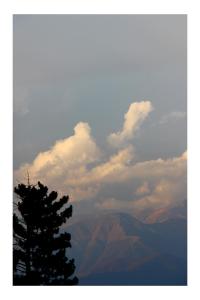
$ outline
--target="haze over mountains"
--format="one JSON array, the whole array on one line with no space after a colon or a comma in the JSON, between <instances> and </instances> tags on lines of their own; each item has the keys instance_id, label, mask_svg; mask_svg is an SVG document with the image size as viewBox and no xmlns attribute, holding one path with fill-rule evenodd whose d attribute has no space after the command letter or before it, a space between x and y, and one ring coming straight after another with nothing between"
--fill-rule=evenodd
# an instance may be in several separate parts
<instances>
[{"instance_id":1,"label":"haze over mountains","mask_svg":"<svg viewBox=\"0 0 200 300\"><path fill-rule=\"evenodd\" d=\"M187 219L187 200L182 201L179 205L173 206L164 206L160 208L156 209L154 209L151 211L149 213L148 209L147 212L142 213L136 216L138 218L142 221L149 224L154 223L159 223L172 219L177 219L175 218L182 219Z\"/></svg>"},{"instance_id":2,"label":"haze over mountains","mask_svg":"<svg viewBox=\"0 0 200 300\"><path fill-rule=\"evenodd\" d=\"M127 213L117 212L104 212L97 214L84 216L70 225L67 229L72 235L72 250L70 250L70 255L75 258L76 267L76 272L80 280L80 285L185 285L187 282L187 267L186 263L187 253L187 224L185 217L171 214L171 219L169 210L164 218L164 211L161 214L165 221L161 222L159 218L157 223L153 222L152 214L148 220L151 224L144 223ZM155 212L154 216L160 214Z\"/></svg>"}]
</instances>

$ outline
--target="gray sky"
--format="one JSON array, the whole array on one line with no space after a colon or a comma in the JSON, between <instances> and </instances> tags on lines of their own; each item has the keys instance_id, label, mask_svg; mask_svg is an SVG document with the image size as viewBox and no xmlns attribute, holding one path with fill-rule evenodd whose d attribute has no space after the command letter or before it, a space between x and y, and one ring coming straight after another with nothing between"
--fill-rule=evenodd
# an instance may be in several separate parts
<instances>
[{"instance_id":1,"label":"gray sky","mask_svg":"<svg viewBox=\"0 0 200 300\"><path fill-rule=\"evenodd\" d=\"M25 163L31 164L39 152L48 151L58 140L73 136L73 128L80 122L87 122L91 128L91 134L103 154L104 161L114 154L112 147L108 145L107 138L111 133L120 131L123 127L124 115L129 109L131 103L147 100L151 102L153 109L129 142L134 148L136 160L140 162L154 160L161 158L166 160L175 157L180 157L187 147L186 136L186 113L187 109L186 88L186 45L186 16L180 15L14 15L14 27L14 169L17 170ZM104 198L109 185L104 185L101 192ZM109 195L109 199L115 196Z\"/></svg>"}]
</instances>

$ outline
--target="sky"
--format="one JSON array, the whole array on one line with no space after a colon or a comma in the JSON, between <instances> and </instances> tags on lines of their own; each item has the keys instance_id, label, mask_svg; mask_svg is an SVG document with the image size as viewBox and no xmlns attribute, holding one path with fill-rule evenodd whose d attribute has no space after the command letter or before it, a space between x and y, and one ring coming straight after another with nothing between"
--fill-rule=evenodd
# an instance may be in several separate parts
<instances>
[{"instance_id":1,"label":"sky","mask_svg":"<svg viewBox=\"0 0 200 300\"><path fill-rule=\"evenodd\" d=\"M181 204L186 198L187 138L186 134L187 128L187 52L186 15L15 15L13 21L13 47L14 67L13 71L14 103L14 176L17 181L26 180L27 170L33 182L40 180L53 189L69 195L77 210L84 211L95 209L118 209L138 212L168 206L172 207Z\"/></svg>"}]
</instances>

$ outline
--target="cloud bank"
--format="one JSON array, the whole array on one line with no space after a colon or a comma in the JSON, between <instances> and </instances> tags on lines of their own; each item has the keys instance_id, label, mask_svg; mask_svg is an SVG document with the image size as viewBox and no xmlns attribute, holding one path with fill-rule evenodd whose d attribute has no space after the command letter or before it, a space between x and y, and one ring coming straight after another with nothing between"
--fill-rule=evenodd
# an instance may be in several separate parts
<instances>
[{"instance_id":1,"label":"cloud bank","mask_svg":"<svg viewBox=\"0 0 200 300\"><path fill-rule=\"evenodd\" d=\"M26 181L27 170L29 172L32 184L39 180L46 184L52 189L58 190L62 194L69 194L72 202L92 201L92 205L97 208L106 209L121 209L139 213L143 211L166 206L175 206L185 199L187 193L186 188L187 158L187 152L182 153L177 157L165 159L158 158L158 159L146 161L135 161L135 148L127 142L132 139L136 131L152 109L151 102L147 101L131 103L128 111L125 115L124 125L122 131L109 135L108 139L111 144L118 147L124 146L111 155L107 155L105 151L100 150L92 136L90 126L86 123L80 122L75 126L73 135L62 140L56 141L52 148L38 154L32 163L26 163L13 173L17 181Z\"/></svg>"}]
</instances>

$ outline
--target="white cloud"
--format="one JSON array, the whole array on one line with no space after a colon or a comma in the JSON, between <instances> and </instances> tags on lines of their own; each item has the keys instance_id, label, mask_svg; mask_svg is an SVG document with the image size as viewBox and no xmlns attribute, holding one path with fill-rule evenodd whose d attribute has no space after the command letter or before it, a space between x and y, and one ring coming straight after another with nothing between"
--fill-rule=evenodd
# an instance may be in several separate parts
<instances>
[{"instance_id":1,"label":"white cloud","mask_svg":"<svg viewBox=\"0 0 200 300\"><path fill-rule=\"evenodd\" d=\"M137 195L141 195L148 194L150 192L149 185L147 181L144 181L144 183L138 187L135 194Z\"/></svg>"},{"instance_id":2,"label":"white cloud","mask_svg":"<svg viewBox=\"0 0 200 300\"><path fill-rule=\"evenodd\" d=\"M68 138L61 140L57 141L51 149L47 151L39 153L31 164L25 164L20 167L20 169L15 172L15 176L17 180L24 180L28 171L33 182L40 180L48 184L55 186L59 189L66 192L65 186L65 182L72 177L73 178L79 177L83 172L85 175L86 168L88 164L93 163L99 160L101 155L99 150L94 140L91 135L91 131L89 125L86 123L79 122L74 129L74 135Z\"/></svg>"},{"instance_id":3,"label":"white cloud","mask_svg":"<svg viewBox=\"0 0 200 300\"><path fill-rule=\"evenodd\" d=\"M124 209L137 215L146 210L151 210L166 206L171 207L178 205L186 198L187 192L187 152L184 152L181 156L164 160L160 159L132 164L123 168L123 172L117 175L117 179L113 174L110 178L111 182L113 179L113 184L117 182L122 184L127 183L129 187L133 186L134 182L138 181L143 183L136 186L134 193L129 195L130 197L128 201L124 200L122 195L121 198L118 193L113 192L112 196L106 199L101 199L101 201L96 205L105 209Z\"/></svg>"},{"instance_id":4,"label":"white cloud","mask_svg":"<svg viewBox=\"0 0 200 300\"><path fill-rule=\"evenodd\" d=\"M186 195L187 151L177 157L166 159L157 159L148 161L136 162L134 159L134 146L128 145L109 157L103 156L94 139L91 134L90 126L86 123L79 122L75 127L73 136L57 141L49 150L39 153L32 163L22 165L19 169L15 171L15 178L19 181L26 181L27 170L30 175L31 182L34 183L39 180L48 185L51 189L55 189L64 194L69 194L72 202L92 200L95 206L103 208L111 208L126 209L134 212L166 206L176 206L179 201L183 201ZM136 107L130 109L126 115L124 127L122 133L117 134L121 142L123 132L130 132L130 137L151 109L151 104L144 102L141 106L137 103ZM120 187L124 187L124 193L119 191ZM137 116L134 122L131 121L133 116ZM130 126L130 131L128 131L128 123Z\"/></svg>"},{"instance_id":5,"label":"white cloud","mask_svg":"<svg viewBox=\"0 0 200 300\"><path fill-rule=\"evenodd\" d=\"M158 209L164 207L173 207L178 205L185 200L187 191L186 184L186 178L181 178L181 177L176 181L174 181L173 178L162 178L159 180L155 181L154 187L152 193L141 198L134 202L133 203L133 210L137 213L143 212L145 210L149 210L153 211L154 209Z\"/></svg>"},{"instance_id":6,"label":"white cloud","mask_svg":"<svg viewBox=\"0 0 200 300\"><path fill-rule=\"evenodd\" d=\"M114 182L118 180L118 179L121 181L120 177L125 171L129 166L134 157L134 153L133 148L134 147L130 146L118 152L118 153L110 157L106 162L98 164L97 166L88 171L85 175L86 176L81 176L81 178L74 178L73 181L69 181L75 186L78 182L81 185L89 184L99 182L97 183L110 182Z\"/></svg>"},{"instance_id":7,"label":"white cloud","mask_svg":"<svg viewBox=\"0 0 200 300\"><path fill-rule=\"evenodd\" d=\"M133 138L136 131L140 126L145 119L152 110L152 105L150 101L144 101L140 102L136 102L131 104L129 108L127 113L124 116L124 122L122 130L117 132L118 133L113 133L108 137L108 141L112 146L117 147L123 146L125 144Z\"/></svg>"},{"instance_id":8,"label":"white cloud","mask_svg":"<svg viewBox=\"0 0 200 300\"><path fill-rule=\"evenodd\" d=\"M162 116L161 121L160 119L160 124L164 124L174 120L180 120L185 118L186 116L186 112L179 111L176 111L172 112L166 115Z\"/></svg>"},{"instance_id":9,"label":"white cloud","mask_svg":"<svg viewBox=\"0 0 200 300\"><path fill-rule=\"evenodd\" d=\"M164 160L164 159L159 158L159 159L141 162L136 163L136 164L131 166L123 176L124 180L127 180L131 178L137 178L141 179L150 178L159 178L171 176L169 177L173 178L177 178L181 176L185 173L186 169L187 159L187 152L184 152L181 156Z\"/></svg>"},{"instance_id":10,"label":"white cloud","mask_svg":"<svg viewBox=\"0 0 200 300\"><path fill-rule=\"evenodd\" d=\"M71 176L67 179L66 184L70 190L74 200L78 201L94 197L99 193L101 193L101 190L105 184L117 182L121 182L121 174L123 174L130 164L134 157L133 147L130 146L120 151L116 154L112 155L106 162L101 162L92 168L88 169L84 168L83 172L76 173L76 176Z\"/></svg>"}]
</instances>

